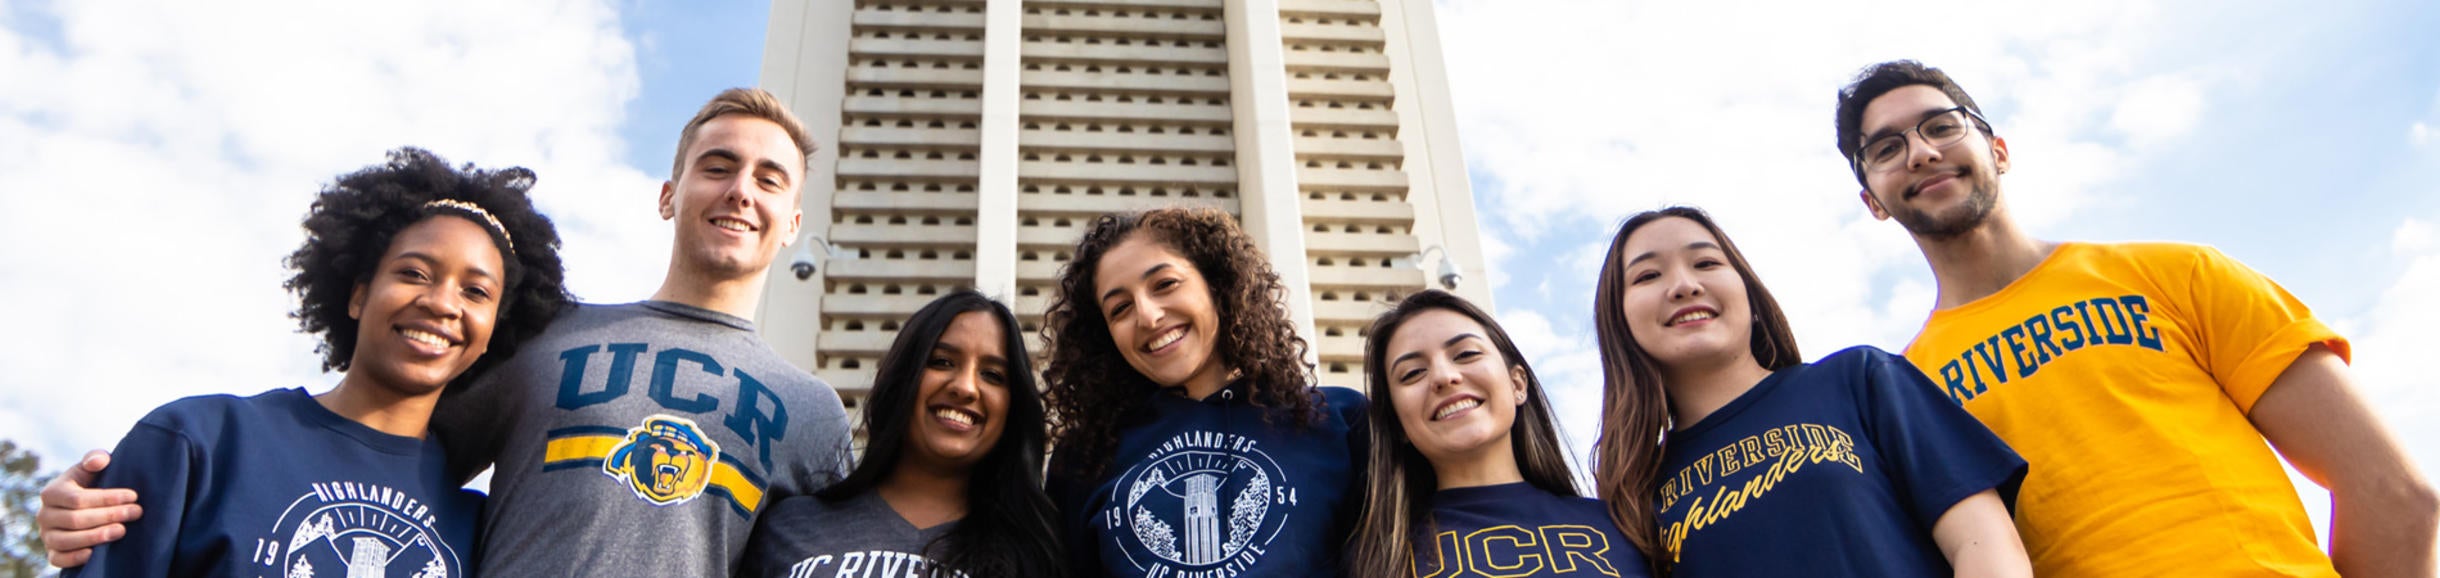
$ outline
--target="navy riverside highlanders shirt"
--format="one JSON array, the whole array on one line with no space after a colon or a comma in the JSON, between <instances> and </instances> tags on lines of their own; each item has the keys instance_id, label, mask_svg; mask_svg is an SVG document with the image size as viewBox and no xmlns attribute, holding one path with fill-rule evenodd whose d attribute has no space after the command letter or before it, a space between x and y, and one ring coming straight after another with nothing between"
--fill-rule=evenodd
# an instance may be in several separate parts
<instances>
[{"instance_id":1,"label":"navy riverside highlanders shirt","mask_svg":"<svg viewBox=\"0 0 2440 578\"><path fill-rule=\"evenodd\" d=\"M1352 389L1327 387L1316 390L1326 401L1319 422L1308 426L1265 423L1264 410L1246 403L1243 381L1200 401L1157 390L1145 416L1121 429L1114 458L1095 481L1051 477L1049 491L1062 512L1062 536L1070 553L1070 566L1079 576L1121 578L1183 578L1340 576L1340 554L1352 525L1361 488L1357 465L1366 451L1365 398Z\"/></svg>"},{"instance_id":2,"label":"navy riverside highlanders shirt","mask_svg":"<svg viewBox=\"0 0 2440 578\"><path fill-rule=\"evenodd\" d=\"M121 540L97 547L88 565L67 570L63 576L464 576L472 568L474 539L483 496L461 488L449 474L439 443L386 434L327 410L300 389L282 389L242 398L224 395L190 397L166 404L142 419L120 443L96 487L135 489L144 514Z\"/></svg>"},{"instance_id":3,"label":"navy riverside highlanders shirt","mask_svg":"<svg viewBox=\"0 0 2440 578\"><path fill-rule=\"evenodd\" d=\"M2003 500L2013 502L2013 486L2026 472L2026 462L1904 360L1869 346L1838 351L1816 363L1781 369L1714 413L1666 438L1656 506L1662 541L1677 578L1764 576L1868 577L1949 576L1952 570L1932 539L1933 526L1954 504L1981 491L2000 487Z\"/></svg>"}]
</instances>

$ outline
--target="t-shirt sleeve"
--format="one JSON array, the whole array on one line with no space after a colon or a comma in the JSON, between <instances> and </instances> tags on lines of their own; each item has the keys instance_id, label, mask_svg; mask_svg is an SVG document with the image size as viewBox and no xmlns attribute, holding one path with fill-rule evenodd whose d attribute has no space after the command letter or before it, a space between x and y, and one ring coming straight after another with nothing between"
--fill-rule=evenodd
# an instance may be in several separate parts
<instances>
[{"instance_id":1,"label":"t-shirt sleeve","mask_svg":"<svg viewBox=\"0 0 2440 578\"><path fill-rule=\"evenodd\" d=\"M805 388L819 393L813 402L799 407L812 407L808 420L815 429L811 449L817 456L809 462L811 479L801 482L801 494L810 496L844 480L853 470L854 451L850 418L844 407L842 399L835 390L817 379L806 383ZM775 499L767 498L767 503L776 503ZM771 498L790 497L785 495L776 495Z\"/></svg>"},{"instance_id":2,"label":"t-shirt sleeve","mask_svg":"<svg viewBox=\"0 0 2440 578\"><path fill-rule=\"evenodd\" d=\"M2013 509L2016 486L2027 470L2027 462L1960 405L1940 393L1940 389L1911 364L1877 349L1865 350L1863 406L1868 436L1914 519L1928 531L1953 505L1983 490L1999 489L2001 498Z\"/></svg>"},{"instance_id":3,"label":"t-shirt sleeve","mask_svg":"<svg viewBox=\"0 0 2440 578\"><path fill-rule=\"evenodd\" d=\"M2308 307L2271 279L2213 248L2202 248L2197 255L2190 283L2194 321L2201 325L2199 338L2201 363L2242 411L2250 413L2255 402L2287 367L2313 344L2325 344L2343 360L2351 357L2348 341L2313 316Z\"/></svg>"},{"instance_id":4,"label":"t-shirt sleeve","mask_svg":"<svg viewBox=\"0 0 2440 578\"><path fill-rule=\"evenodd\" d=\"M1336 522L1333 527L1333 536L1352 537L1361 518L1365 491L1369 486L1369 473L1363 465L1369 463L1370 428L1368 420L1369 400L1360 393L1350 389L1340 388L1327 388L1343 395L1347 400L1338 407L1338 416L1347 427L1346 442L1349 453L1347 458L1352 465L1347 497L1335 513Z\"/></svg>"},{"instance_id":5,"label":"t-shirt sleeve","mask_svg":"<svg viewBox=\"0 0 2440 578\"><path fill-rule=\"evenodd\" d=\"M1073 476L1064 456L1054 453L1045 480L1045 488L1058 512L1058 529L1070 576L1078 578L1096 578L1108 576L1098 556L1096 534L1091 524L1092 518L1098 514L1090 499L1097 486L1094 482Z\"/></svg>"},{"instance_id":6,"label":"t-shirt sleeve","mask_svg":"<svg viewBox=\"0 0 2440 578\"><path fill-rule=\"evenodd\" d=\"M127 533L122 539L98 546L86 566L66 572L63 576L164 576L175 568L174 554L185 517L193 480L202 462L201 446L175 431L148 421L138 423L114 450L112 464L98 478L96 487L135 489L144 517L126 524Z\"/></svg>"},{"instance_id":7,"label":"t-shirt sleeve","mask_svg":"<svg viewBox=\"0 0 2440 578\"><path fill-rule=\"evenodd\" d=\"M788 530L778 527L777 523L780 501L774 501L764 515L758 518L756 528L749 534L748 542L738 568L732 575L739 578L770 576L779 576L786 565L776 563L766 564L766 559L778 560L787 554L781 550L779 534Z\"/></svg>"},{"instance_id":8,"label":"t-shirt sleeve","mask_svg":"<svg viewBox=\"0 0 2440 578\"><path fill-rule=\"evenodd\" d=\"M460 380L441 396L431 416L430 430L446 450L450 478L464 484L472 480L495 461L504 438L502 429L507 421L500 413L502 406L498 397L504 387L502 374L511 371L505 364L490 367L482 375Z\"/></svg>"}]
</instances>

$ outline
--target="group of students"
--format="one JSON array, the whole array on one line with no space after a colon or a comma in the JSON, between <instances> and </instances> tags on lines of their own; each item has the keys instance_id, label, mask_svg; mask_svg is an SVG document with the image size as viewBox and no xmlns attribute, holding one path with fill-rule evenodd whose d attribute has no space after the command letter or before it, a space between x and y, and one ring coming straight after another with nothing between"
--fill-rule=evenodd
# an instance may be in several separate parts
<instances>
[{"instance_id":1,"label":"group of students","mask_svg":"<svg viewBox=\"0 0 2440 578\"><path fill-rule=\"evenodd\" d=\"M452 167L418 149L338 180L318 197L291 267L302 329L322 335L326 369L345 371L336 389L181 399L144 418L113 455L92 455L46 488L40 522L54 563L90 575L710 576L863 577L936 576L1880 576L2431 575L2436 504L2431 488L2348 386L2345 341L2269 280L2207 247L2161 243L2045 243L2018 231L1998 197L2008 153L1968 96L1937 70L1900 60L1870 67L1839 94L1838 140L1874 217L1898 220L1917 240L1940 283L1937 309L1903 357L1861 346L1806 363L1783 312L1726 232L1700 209L1670 208L1633 215L1613 235L1591 305L1605 381L1591 497L1580 496L1542 384L1504 329L1478 306L1439 290L1405 295L1365 332L1365 391L1317 386L1269 259L1224 211L1180 208L1103 215L1086 226L1045 313L1039 366L1008 306L967 289L939 297L902 322L861 408L867 446L855 457L836 392L767 349L749 321L770 259L797 236L797 191L812 144L791 114L760 90L726 91L688 123L659 211L677 227L668 277L650 302L576 305L561 287L555 233L524 195L530 172ZM2333 545L2324 554L2270 446L2333 494ZM495 471L488 500L457 489L485 466Z\"/></svg>"}]
</instances>

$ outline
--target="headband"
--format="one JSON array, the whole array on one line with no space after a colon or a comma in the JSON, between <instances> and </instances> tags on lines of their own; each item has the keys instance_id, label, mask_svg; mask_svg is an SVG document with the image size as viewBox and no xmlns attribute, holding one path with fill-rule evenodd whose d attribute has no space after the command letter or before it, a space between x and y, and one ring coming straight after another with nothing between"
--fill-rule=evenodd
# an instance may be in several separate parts
<instances>
[{"instance_id":1,"label":"headband","mask_svg":"<svg viewBox=\"0 0 2440 578\"><path fill-rule=\"evenodd\" d=\"M510 252L515 252L514 240L499 220L490 212L473 203L454 199L441 199L430 201L421 206L426 209L439 208L454 209L474 217L479 217L478 223L486 225L492 230L499 233L501 237L505 242Z\"/></svg>"}]
</instances>

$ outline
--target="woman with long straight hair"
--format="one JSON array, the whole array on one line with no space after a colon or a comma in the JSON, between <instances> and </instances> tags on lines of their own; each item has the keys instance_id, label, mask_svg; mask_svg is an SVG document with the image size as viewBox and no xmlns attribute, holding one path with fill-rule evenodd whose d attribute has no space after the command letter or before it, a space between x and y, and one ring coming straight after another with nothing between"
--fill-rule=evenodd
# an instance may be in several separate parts
<instances>
[{"instance_id":1,"label":"woman with long straight hair","mask_svg":"<svg viewBox=\"0 0 2440 578\"><path fill-rule=\"evenodd\" d=\"M862 417L867 443L861 462L841 481L813 495L780 499L757 523L740 576L862 576L879 568L891 568L889 576L970 577L1065 575L1050 501L1041 488L1046 434L1043 409L1017 320L1006 306L967 288L934 299L907 319L880 363Z\"/></svg>"},{"instance_id":2,"label":"woman with long straight hair","mask_svg":"<svg viewBox=\"0 0 2440 578\"><path fill-rule=\"evenodd\" d=\"M1457 295L1429 289L1409 296L1377 319L1366 333L1365 362L1371 438L1364 508L1349 553L1352 576L1451 577L1485 575L1524 577L1603 576L1648 576L1646 558L1622 536L1601 503L1578 495L1547 397L1537 377L1503 328L1488 314Z\"/></svg>"},{"instance_id":3,"label":"woman with long straight hair","mask_svg":"<svg viewBox=\"0 0 2440 578\"><path fill-rule=\"evenodd\" d=\"M2006 508L2026 463L1904 360L1872 347L1853 347L1804 364L1784 314L1734 243L1698 208L1674 207L1630 216L1613 238L1597 285L1594 312L1605 377L1604 430L1596 449L1598 496L1607 502L1622 531L1661 568L1675 576L2029 576L2029 563Z\"/></svg>"},{"instance_id":4,"label":"woman with long straight hair","mask_svg":"<svg viewBox=\"0 0 2440 578\"><path fill-rule=\"evenodd\" d=\"M1086 228L1045 316L1047 398L1056 448L1050 469L1051 493L1060 507L1071 568L1080 576L1336 576L1352 517L1364 443L1362 394L1345 388L1316 388L1305 355L1308 347L1289 321L1283 284L1233 216L1213 208L1170 208L1100 216Z\"/></svg>"}]
</instances>

